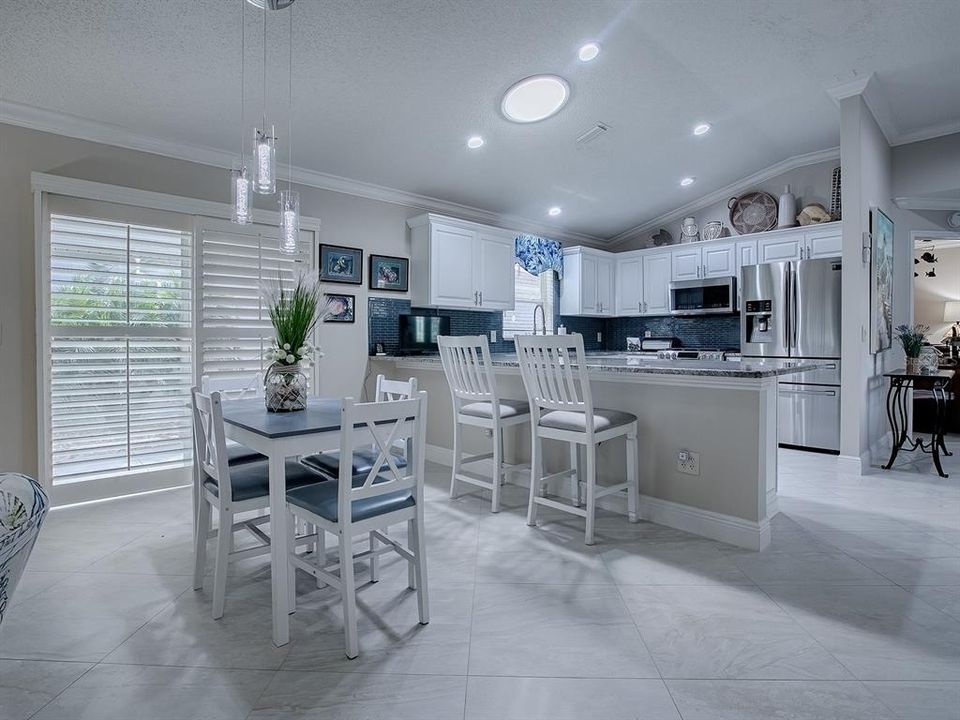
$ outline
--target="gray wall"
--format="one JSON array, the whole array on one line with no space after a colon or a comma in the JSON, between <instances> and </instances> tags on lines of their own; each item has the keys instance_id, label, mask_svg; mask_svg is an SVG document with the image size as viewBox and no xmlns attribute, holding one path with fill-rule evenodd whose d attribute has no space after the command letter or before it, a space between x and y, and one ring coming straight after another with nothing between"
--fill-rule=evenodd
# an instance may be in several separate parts
<instances>
[{"instance_id":1,"label":"gray wall","mask_svg":"<svg viewBox=\"0 0 960 720\"><path fill-rule=\"evenodd\" d=\"M930 341L937 342L948 332L952 324L943 320L944 302L960 300L960 246L933 250L939 261L933 267L923 262L915 267L920 277L913 278L914 298L914 322L929 325L931 329L927 337ZM930 278L923 274L932 267L936 269L936 277ZM927 248L914 250L913 257L918 258Z\"/></svg>"}]
</instances>

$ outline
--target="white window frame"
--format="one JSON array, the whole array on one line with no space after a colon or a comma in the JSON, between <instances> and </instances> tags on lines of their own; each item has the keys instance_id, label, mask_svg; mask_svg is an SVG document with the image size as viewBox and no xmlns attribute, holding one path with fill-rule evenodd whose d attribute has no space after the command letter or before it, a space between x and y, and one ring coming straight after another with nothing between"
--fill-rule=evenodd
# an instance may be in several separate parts
<instances>
[{"instance_id":1,"label":"white window frame","mask_svg":"<svg viewBox=\"0 0 960 720\"><path fill-rule=\"evenodd\" d=\"M51 370L46 359L51 337L49 292L50 288L50 219L48 195L59 195L77 199L131 206L138 209L167 211L193 216L193 324L190 334L194 349L193 358L194 383L199 385L197 343L199 323L199 302L202 295L201 243L198 228L201 218L230 219L232 210L228 204L42 173L32 172L31 185L34 199L36 317L37 397L37 463L39 480L50 496L54 505L62 505L184 485L190 482L190 468L115 475L104 479L53 485L50 466L51 432L49 396ZM301 216L301 230L313 233L310 272L317 272L316 248L319 241L320 219ZM254 209L254 222L272 225L279 224L279 212Z\"/></svg>"},{"instance_id":2,"label":"white window frame","mask_svg":"<svg viewBox=\"0 0 960 720\"><path fill-rule=\"evenodd\" d=\"M559 299L556 290L556 271L549 270L536 277L540 280L542 288L544 279L544 275L548 273L551 283L551 291L552 297L549 303L549 308L545 304L544 323L548 334L552 334L556 331L553 327L554 313ZM533 324L529 328L517 329L507 329L506 324L506 318L507 314L514 311L506 309L503 313L502 336L504 340L512 339L517 334L529 334L533 333ZM514 275L518 268L523 269L519 263L514 263ZM519 295L516 292L516 281L515 284L515 305L517 304Z\"/></svg>"}]
</instances>

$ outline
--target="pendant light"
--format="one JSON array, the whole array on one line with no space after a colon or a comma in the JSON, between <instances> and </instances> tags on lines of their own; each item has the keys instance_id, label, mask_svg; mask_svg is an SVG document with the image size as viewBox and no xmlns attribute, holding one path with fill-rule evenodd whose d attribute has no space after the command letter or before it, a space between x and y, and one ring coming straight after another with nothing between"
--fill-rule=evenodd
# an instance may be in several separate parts
<instances>
[{"instance_id":1,"label":"pendant light","mask_svg":"<svg viewBox=\"0 0 960 720\"><path fill-rule=\"evenodd\" d=\"M280 251L285 254L297 254L299 250L300 212L300 200L299 193L292 189L292 124L293 102L292 77L293 49L293 14L292 5L288 7L289 17L289 50L288 83L288 138L287 143L288 165L288 177L286 190L280 192Z\"/></svg>"},{"instance_id":2,"label":"pendant light","mask_svg":"<svg viewBox=\"0 0 960 720\"><path fill-rule=\"evenodd\" d=\"M251 190L251 182L245 160L244 149L244 142L245 76L244 71L245 49L245 35L244 12L245 0L239 0L241 9L240 17L241 23L241 79L240 112L241 139L239 160L237 165L231 170L231 218L234 223L243 225L252 223Z\"/></svg>"},{"instance_id":3,"label":"pendant light","mask_svg":"<svg viewBox=\"0 0 960 720\"><path fill-rule=\"evenodd\" d=\"M263 5L263 64L262 68L263 78L263 103L262 124L254 130L254 171L253 186L256 193L269 195L274 194L276 187L276 145L275 128L271 125L268 130L266 115L267 88L267 2Z\"/></svg>"}]
</instances>

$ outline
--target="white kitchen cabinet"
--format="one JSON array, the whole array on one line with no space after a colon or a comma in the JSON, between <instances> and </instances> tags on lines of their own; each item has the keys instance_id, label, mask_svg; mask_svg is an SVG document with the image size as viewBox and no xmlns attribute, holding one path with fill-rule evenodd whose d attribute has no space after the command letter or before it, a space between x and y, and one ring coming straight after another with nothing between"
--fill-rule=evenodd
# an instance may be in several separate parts
<instances>
[{"instance_id":1,"label":"white kitchen cabinet","mask_svg":"<svg viewBox=\"0 0 960 720\"><path fill-rule=\"evenodd\" d=\"M675 281L694 279L701 277L702 267L702 259L700 247L691 244L679 246L672 250L671 255L671 278Z\"/></svg>"},{"instance_id":2,"label":"white kitchen cabinet","mask_svg":"<svg viewBox=\"0 0 960 720\"><path fill-rule=\"evenodd\" d=\"M779 234L772 237L762 238L757 241L758 263L760 264L781 261L799 260L804 246L802 233L792 232L785 234Z\"/></svg>"},{"instance_id":3,"label":"white kitchen cabinet","mask_svg":"<svg viewBox=\"0 0 960 720\"><path fill-rule=\"evenodd\" d=\"M407 220L408 225L411 229L411 259L410 282L411 304L415 306L497 311L513 309L514 305L514 232L433 214L426 214Z\"/></svg>"},{"instance_id":4,"label":"white kitchen cabinet","mask_svg":"<svg viewBox=\"0 0 960 720\"><path fill-rule=\"evenodd\" d=\"M643 307L645 315L669 315L669 285L671 274L671 252L659 252L652 254L643 255Z\"/></svg>"},{"instance_id":5,"label":"white kitchen cabinet","mask_svg":"<svg viewBox=\"0 0 960 720\"><path fill-rule=\"evenodd\" d=\"M616 258L616 316L635 316L643 314L643 256L634 254L629 255L623 254L627 256Z\"/></svg>"},{"instance_id":6,"label":"white kitchen cabinet","mask_svg":"<svg viewBox=\"0 0 960 720\"><path fill-rule=\"evenodd\" d=\"M807 229L804 233L805 255L807 259L838 257L842 256L842 232L840 227L831 225L827 227L820 227L814 226L815 229Z\"/></svg>"},{"instance_id":7,"label":"white kitchen cabinet","mask_svg":"<svg viewBox=\"0 0 960 720\"><path fill-rule=\"evenodd\" d=\"M748 265L758 264L757 253L757 240L747 240L745 241L737 241L735 247L737 262L738 274L739 276L739 268Z\"/></svg>"},{"instance_id":8,"label":"white kitchen cabinet","mask_svg":"<svg viewBox=\"0 0 960 720\"><path fill-rule=\"evenodd\" d=\"M701 277L720 277L736 275L738 271L735 243L715 243L705 244L701 246L702 263Z\"/></svg>"},{"instance_id":9,"label":"white kitchen cabinet","mask_svg":"<svg viewBox=\"0 0 960 720\"><path fill-rule=\"evenodd\" d=\"M842 226L840 222L819 225L793 228L788 230L773 231L766 237L762 237L757 240L759 263L792 260L798 260L833 257L840 257L842 253Z\"/></svg>"},{"instance_id":10,"label":"white kitchen cabinet","mask_svg":"<svg viewBox=\"0 0 960 720\"><path fill-rule=\"evenodd\" d=\"M564 248L564 275L561 285L561 295L560 302L561 314L587 316L613 316L615 299L615 260L611 253L580 247Z\"/></svg>"}]
</instances>

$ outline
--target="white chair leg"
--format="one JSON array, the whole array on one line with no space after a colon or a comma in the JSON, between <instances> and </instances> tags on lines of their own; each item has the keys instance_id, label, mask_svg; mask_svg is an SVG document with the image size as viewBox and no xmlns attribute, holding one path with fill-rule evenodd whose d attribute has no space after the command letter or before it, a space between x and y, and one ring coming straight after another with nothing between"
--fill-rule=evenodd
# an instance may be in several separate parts
<instances>
[{"instance_id":1,"label":"white chair leg","mask_svg":"<svg viewBox=\"0 0 960 720\"><path fill-rule=\"evenodd\" d=\"M502 476L502 432L499 425L494 428L493 435L493 466L492 489L492 504L491 511L497 514L500 510L501 478Z\"/></svg>"},{"instance_id":2,"label":"white chair leg","mask_svg":"<svg viewBox=\"0 0 960 720\"><path fill-rule=\"evenodd\" d=\"M415 560L408 560L408 588L416 591L417 587ZM414 539L416 535L415 520L408 520L407 527L407 544L409 549L413 550L415 545Z\"/></svg>"},{"instance_id":3,"label":"white chair leg","mask_svg":"<svg viewBox=\"0 0 960 720\"><path fill-rule=\"evenodd\" d=\"M320 569L326 568L326 532L321 526L316 526L317 538L317 548L315 561ZM319 575L316 579L318 588L326 587L326 583Z\"/></svg>"},{"instance_id":4,"label":"white chair leg","mask_svg":"<svg viewBox=\"0 0 960 720\"><path fill-rule=\"evenodd\" d=\"M626 443L627 478L628 488L628 521L635 524L638 520L639 488L638 465L637 459L638 457L638 442L636 434L626 436Z\"/></svg>"},{"instance_id":5,"label":"white chair leg","mask_svg":"<svg viewBox=\"0 0 960 720\"><path fill-rule=\"evenodd\" d=\"M214 619L222 618L224 611L226 586L229 557L232 541L233 512L221 508L218 514L218 523L216 560L214 576L214 588L212 614Z\"/></svg>"},{"instance_id":6,"label":"white chair leg","mask_svg":"<svg viewBox=\"0 0 960 720\"><path fill-rule=\"evenodd\" d=\"M596 445L588 442L585 447L586 459L586 516L585 545L594 545L595 490L596 488Z\"/></svg>"},{"instance_id":7,"label":"white chair leg","mask_svg":"<svg viewBox=\"0 0 960 720\"><path fill-rule=\"evenodd\" d=\"M570 442L570 466L572 471L571 478L571 494L573 503L575 507L580 507L582 502L581 497L581 474L579 459L579 445L575 442Z\"/></svg>"},{"instance_id":8,"label":"white chair leg","mask_svg":"<svg viewBox=\"0 0 960 720\"><path fill-rule=\"evenodd\" d=\"M290 614L296 611L296 566L289 560L296 551L296 546L297 528L299 524L293 514L289 515L288 529L286 543L286 556L288 559L288 610ZM309 524L303 523L305 529L309 527Z\"/></svg>"},{"instance_id":9,"label":"white chair leg","mask_svg":"<svg viewBox=\"0 0 960 720\"><path fill-rule=\"evenodd\" d=\"M355 590L354 567L352 553L352 544L350 538L341 534L339 538L339 548L341 595L343 607L345 640L345 653L348 658L352 659L357 657L359 653L358 642L357 617Z\"/></svg>"},{"instance_id":10,"label":"white chair leg","mask_svg":"<svg viewBox=\"0 0 960 720\"><path fill-rule=\"evenodd\" d=\"M375 583L379 581L379 556L375 554L371 554L370 559L370 576L371 582ZM375 534L372 530L369 534L369 550L373 553L379 548L379 541L375 538Z\"/></svg>"},{"instance_id":11,"label":"white chair leg","mask_svg":"<svg viewBox=\"0 0 960 720\"><path fill-rule=\"evenodd\" d=\"M454 422L453 449L453 457L451 478L450 491L451 500L456 497L456 489L457 475L461 469L461 426L455 417Z\"/></svg>"},{"instance_id":12,"label":"white chair leg","mask_svg":"<svg viewBox=\"0 0 960 720\"><path fill-rule=\"evenodd\" d=\"M538 505L537 507L536 499L540 482L542 461L541 455L542 443L536 432L536 429L532 429L531 456L531 477L527 524L530 526L536 526Z\"/></svg>"},{"instance_id":13,"label":"white chair leg","mask_svg":"<svg viewBox=\"0 0 960 720\"><path fill-rule=\"evenodd\" d=\"M425 541L422 523L423 511L418 506L417 519L411 522L413 533L413 543L411 547L415 553L416 559L415 567L418 601L419 623L424 624L429 624L429 606L427 572L425 549Z\"/></svg>"},{"instance_id":14,"label":"white chair leg","mask_svg":"<svg viewBox=\"0 0 960 720\"><path fill-rule=\"evenodd\" d=\"M211 520L211 505L201 496L198 500L197 515L195 523L195 562L193 586L194 590L201 590L203 582L206 571L207 543Z\"/></svg>"}]
</instances>

